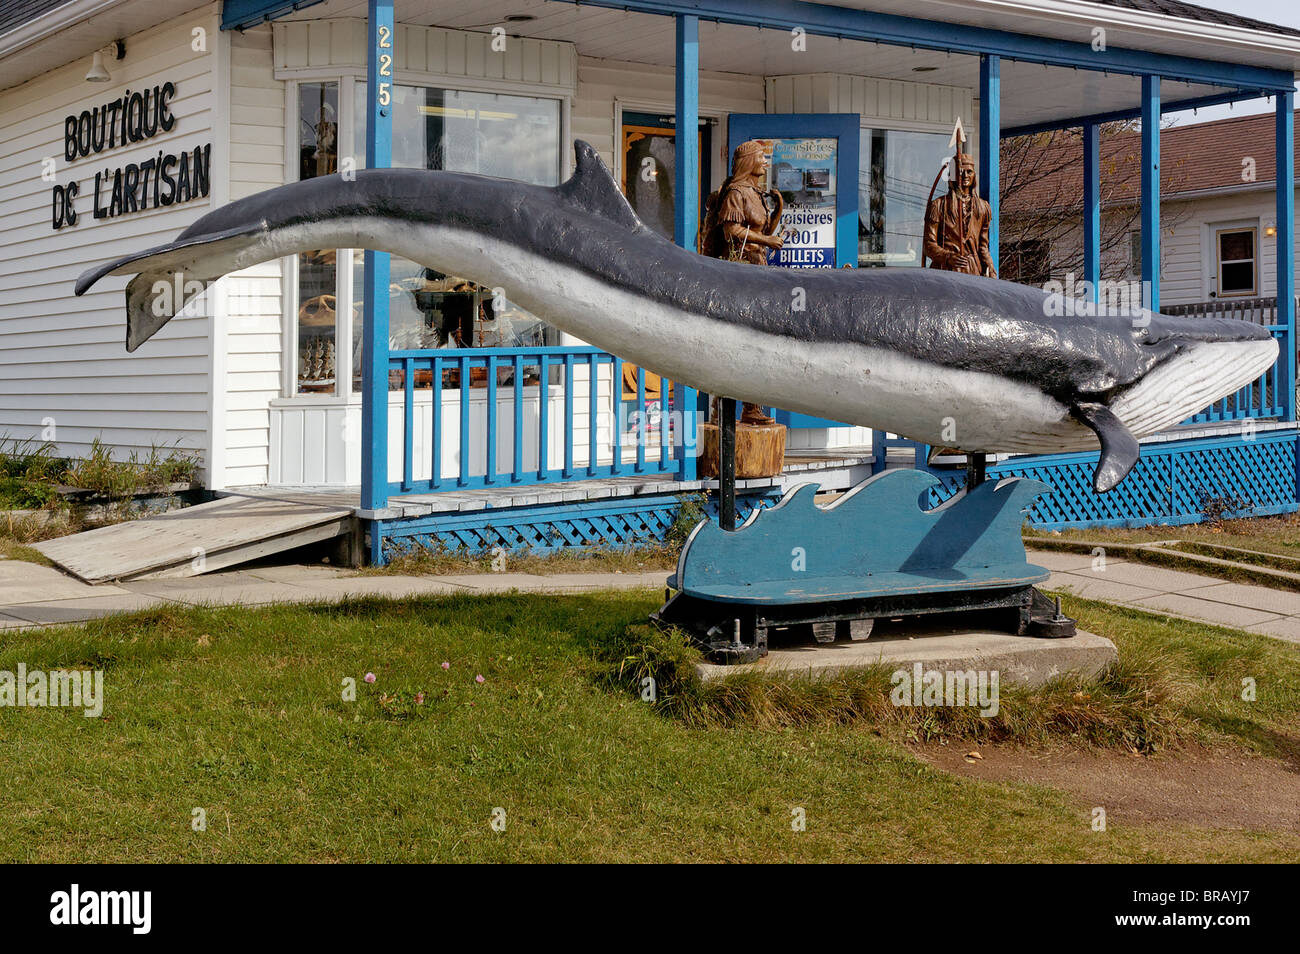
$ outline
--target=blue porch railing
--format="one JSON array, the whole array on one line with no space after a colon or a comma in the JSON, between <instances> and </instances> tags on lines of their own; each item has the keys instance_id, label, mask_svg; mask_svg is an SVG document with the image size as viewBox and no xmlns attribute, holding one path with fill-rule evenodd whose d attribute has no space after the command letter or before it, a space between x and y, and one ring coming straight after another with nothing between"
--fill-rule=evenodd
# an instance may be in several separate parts
<instances>
[{"instance_id":1,"label":"blue porch railing","mask_svg":"<svg viewBox=\"0 0 1300 954\"><path fill-rule=\"evenodd\" d=\"M633 385L624 382L625 363L620 358L592 347L544 347L513 349L462 349L394 351L389 354L389 429L403 434L402 444L390 447L388 467L390 495L554 483L572 480L639 475L678 476L682 465L679 428L686 433L688 452L694 445L694 415L672 407L673 383L665 379L648 386L645 368L636 368Z\"/></svg>"}]
</instances>

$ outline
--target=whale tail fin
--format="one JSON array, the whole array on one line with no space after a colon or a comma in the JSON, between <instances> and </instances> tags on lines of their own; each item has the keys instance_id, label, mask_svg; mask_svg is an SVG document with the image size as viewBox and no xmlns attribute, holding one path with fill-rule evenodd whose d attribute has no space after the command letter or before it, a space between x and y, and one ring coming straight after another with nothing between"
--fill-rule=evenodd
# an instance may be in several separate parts
<instances>
[{"instance_id":1,"label":"whale tail fin","mask_svg":"<svg viewBox=\"0 0 1300 954\"><path fill-rule=\"evenodd\" d=\"M1141 451L1138 440L1123 422L1105 405L1094 403L1076 403L1071 410L1074 416L1097 434L1101 447L1100 455L1093 477L1094 488L1097 493L1105 493L1119 484L1137 463Z\"/></svg>"}]
</instances>

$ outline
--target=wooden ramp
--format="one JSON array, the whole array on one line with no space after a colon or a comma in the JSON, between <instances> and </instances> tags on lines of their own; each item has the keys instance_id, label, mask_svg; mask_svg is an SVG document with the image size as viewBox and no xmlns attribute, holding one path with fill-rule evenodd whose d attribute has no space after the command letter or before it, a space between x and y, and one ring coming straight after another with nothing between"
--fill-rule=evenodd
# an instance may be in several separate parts
<instances>
[{"instance_id":1,"label":"wooden ramp","mask_svg":"<svg viewBox=\"0 0 1300 954\"><path fill-rule=\"evenodd\" d=\"M356 523L352 508L238 496L231 496L204 504L35 544L34 548L66 571L89 583L128 579L192 576L225 568L304 545L353 534Z\"/></svg>"}]
</instances>

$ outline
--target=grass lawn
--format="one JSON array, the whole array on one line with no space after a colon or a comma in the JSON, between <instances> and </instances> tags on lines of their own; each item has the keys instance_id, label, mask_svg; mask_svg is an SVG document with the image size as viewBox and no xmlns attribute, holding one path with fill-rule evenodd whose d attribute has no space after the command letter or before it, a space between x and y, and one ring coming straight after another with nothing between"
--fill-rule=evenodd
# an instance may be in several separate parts
<instances>
[{"instance_id":1,"label":"grass lawn","mask_svg":"<svg viewBox=\"0 0 1300 954\"><path fill-rule=\"evenodd\" d=\"M668 637L642 646L639 626L658 598L647 592L558 597L529 595L356 602L332 607L160 610L57 630L0 633L0 671L84 666L105 669L104 717L86 719L79 710L0 708L6 782L0 817L0 861L854 861L1245 861L1294 860L1300 850L1297 831L1212 829L1183 824L1131 824L1114 819L1103 834L1090 829L1091 809L1063 791L1019 783L972 781L932 768L914 755L907 740L994 732L947 715L879 707L880 674L796 689L754 681L704 690L685 677L690 654ZM1093 693L1066 684L1036 693L1003 692L1003 734L1030 744L1073 745L1073 725L1102 745L1161 739L1155 758L1176 758L1165 743L1294 758L1300 744L1300 649L1261 637L1066 600L1083 625L1114 637L1130 669ZM646 665L659 675L662 691L656 706L640 701L633 688ZM1258 678L1260 702L1239 700L1242 677ZM356 678L356 702L341 699L344 677ZM190 828L194 808L206 809L207 831ZM806 831L791 830L794 808L806 812ZM489 826L496 807L505 809L505 831Z\"/></svg>"}]
</instances>

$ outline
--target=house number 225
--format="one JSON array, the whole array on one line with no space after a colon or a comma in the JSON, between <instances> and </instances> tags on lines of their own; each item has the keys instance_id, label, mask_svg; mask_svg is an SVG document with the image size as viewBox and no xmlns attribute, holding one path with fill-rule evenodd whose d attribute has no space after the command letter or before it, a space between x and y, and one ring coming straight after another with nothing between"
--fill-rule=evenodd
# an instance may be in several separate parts
<instances>
[{"instance_id":1,"label":"house number 225","mask_svg":"<svg viewBox=\"0 0 1300 954\"><path fill-rule=\"evenodd\" d=\"M379 53L378 75L382 77L392 77L392 54ZM390 103L390 83L381 81L377 85L378 104L386 108ZM378 28L378 45L380 49L391 49L391 31L389 27L381 24Z\"/></svg>"}]
</instances>

